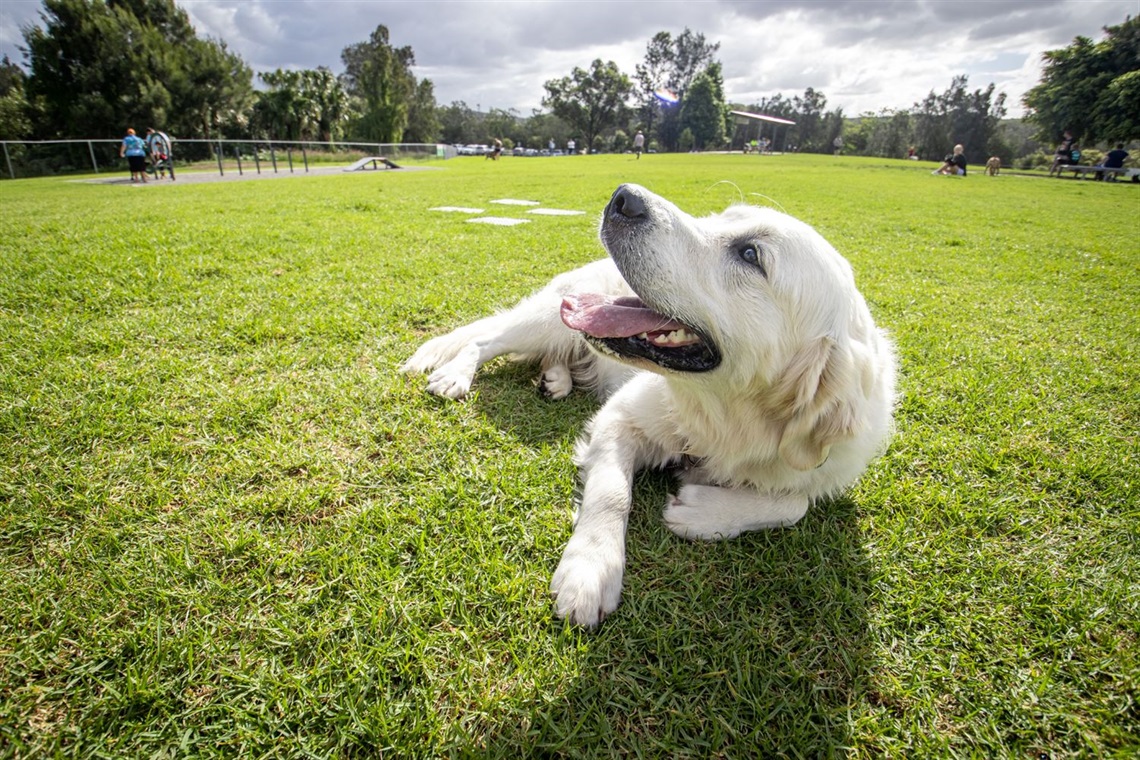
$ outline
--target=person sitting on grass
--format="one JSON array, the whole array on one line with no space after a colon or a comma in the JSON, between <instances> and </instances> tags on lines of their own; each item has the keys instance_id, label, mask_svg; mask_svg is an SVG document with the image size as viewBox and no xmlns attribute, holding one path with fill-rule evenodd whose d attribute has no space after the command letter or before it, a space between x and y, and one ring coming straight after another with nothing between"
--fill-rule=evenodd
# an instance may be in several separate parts
<instances>
[{"instance_id":1,"label":"person sitting on grass","mask_svg":"<svg viewBox=\"0 0 1140 760\"><path fill-rule=\"evenodd\" d=\"M952 154L946 156L942 166L931 173L954 176L966 176L967 163L964 154L964 146L960 144L954 146Z\"/></svg>"}]
</instances>

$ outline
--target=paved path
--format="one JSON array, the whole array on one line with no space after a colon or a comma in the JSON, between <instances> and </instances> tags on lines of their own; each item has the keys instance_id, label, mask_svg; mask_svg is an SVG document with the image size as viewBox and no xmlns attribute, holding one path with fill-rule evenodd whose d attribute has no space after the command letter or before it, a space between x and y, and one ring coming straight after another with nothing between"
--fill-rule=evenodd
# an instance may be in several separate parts
<instances>
[{"instance_id":1,"label":"paved path","mask_svg":"<svg viewBox=\"0 0 1140 760\"><path fill-rule=\"evenodd\" d=\"M143 186L177 184L190 184L246 180L294 178L331 175L336 174L367 175L375 173L402 172L436 169L441 167L427 166L402 166L398 169L368 170L346 172L343 165L311 165L307 173L302 166L295 165L292 173L279 162L277 174L273 172L271 166L263 162L261 174L257 173L254 166L243 166L243 173L239 174L236 168L227 167L225 175L220 175L216 170L212 172L200 170L188 171L176 170L177 179L173 182L169 179L151 179L146 183L132 183L128 172L102 175L98 177L72 181L98 184Z\"/></svg>"}]
</instances>

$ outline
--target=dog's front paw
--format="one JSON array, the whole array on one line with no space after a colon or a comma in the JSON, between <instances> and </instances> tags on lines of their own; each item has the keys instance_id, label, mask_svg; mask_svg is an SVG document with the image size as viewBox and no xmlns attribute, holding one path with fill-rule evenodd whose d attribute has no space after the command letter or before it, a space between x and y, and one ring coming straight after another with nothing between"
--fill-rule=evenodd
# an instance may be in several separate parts
<instances>
[{"instance_id":1,"label":"dog's front paw","mask_svg":"<svg viewBox=\"0 0 1140 760\"><path fill-rule=\"evenodd\" d=\"M469 391L472 381L471 374L455 368L448 364L438 369L429 376L428 380L427 391L435 395L456 400L463 399Z\"/></svg>"},{"instance_id":2,"label":"dog's front paw","mask_svg":"<svg viewBox=\"0 0 1140 760\"><path fill-rule=\"evenodd\" d=\"M551 590L555 598L555 607L558 617L570 620L574 624L592 628L597 626L606 616L617 608L620 602L624 561L623 551L620 546L611 546L572 537L553 576Z\"/></svg>"},{"instance_id":3,"label":"dog's front paw","mask_svg":"<svg viewBox=\"0 0 1140 760\"><path fill-rule=\"evenodd\" d=\"M547 368L542 374L539 383L541 393L546 397L552 400L558 400L564 398L572 391L573 385L572 376L569 367L562 365L556 365Z\"/></svg>"},{"instance_id":4,"label":"dog's front paw","mask_svg":"<svg viewBox=\"0 0 1140 760\"><path fill-rule=\"evenodd\" d=\"M665 506L663 517L667 527L678 536L691 540L717 541L733 538L741 533L741 527L733 522L728 515L722 513L717 497L722 489L716 487L689 484L682 487L678 495L670 495Z\"/></svg>"},{"instance_id":5,"label":"dog's front paw","mask_svg":"<svg viewBox=\"0 0 1140 760\"><path fill-rule=\"evenodd\" d=\"M432 370L439 365L442 361L436 350L434 350L433 341L430 341L419 348L399 369L399 372L405 374L420 374L428 372Z\"/></svg>"}]
</instances>

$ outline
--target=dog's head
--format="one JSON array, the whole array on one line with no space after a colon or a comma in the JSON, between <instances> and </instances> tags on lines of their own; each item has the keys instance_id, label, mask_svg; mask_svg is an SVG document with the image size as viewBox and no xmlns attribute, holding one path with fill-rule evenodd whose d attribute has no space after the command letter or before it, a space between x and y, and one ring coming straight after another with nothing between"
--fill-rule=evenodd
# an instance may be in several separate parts
<instances>
[{"instance_id":1,"label":"dog's head","mask_svg":"<svg viewBox=\"0 0 1140 760\"><path fill-rule=\"evenodd\" d=\"M766 417L785 424L779 454L797 469L810 469L826 458L828 445L848 435L857 424L859 400L868 394L874 381L872 357L863 356L874 328L847 261L809 225L771 209L740 205L703 218L694 218L662 198L635 184L619 186L605 209L600 231L601 240L637 298L609 299L587 294L572 295L563 302L563 322L584 334L593 348L613 358L666 375L673 383L735 399L754 398Z\"/></svg>"}]
</instances>

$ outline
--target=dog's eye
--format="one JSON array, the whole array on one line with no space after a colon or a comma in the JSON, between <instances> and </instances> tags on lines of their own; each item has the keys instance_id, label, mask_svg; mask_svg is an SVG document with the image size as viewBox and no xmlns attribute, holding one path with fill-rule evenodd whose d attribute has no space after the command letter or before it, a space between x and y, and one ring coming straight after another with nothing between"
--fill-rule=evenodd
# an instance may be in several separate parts
<instances>
[{"instance_id":1,"label":"dog's eye","mask_svg":"<svg viewBox=\"0 0 1140 760\"><path fill-rule=\"evenodd\" d=\"M767 273L764 266L759 246L752 244L746 244L739 247L737 253L741 260L747 264L756 268L766 277Z\"/></svg>"}]
</instances>

